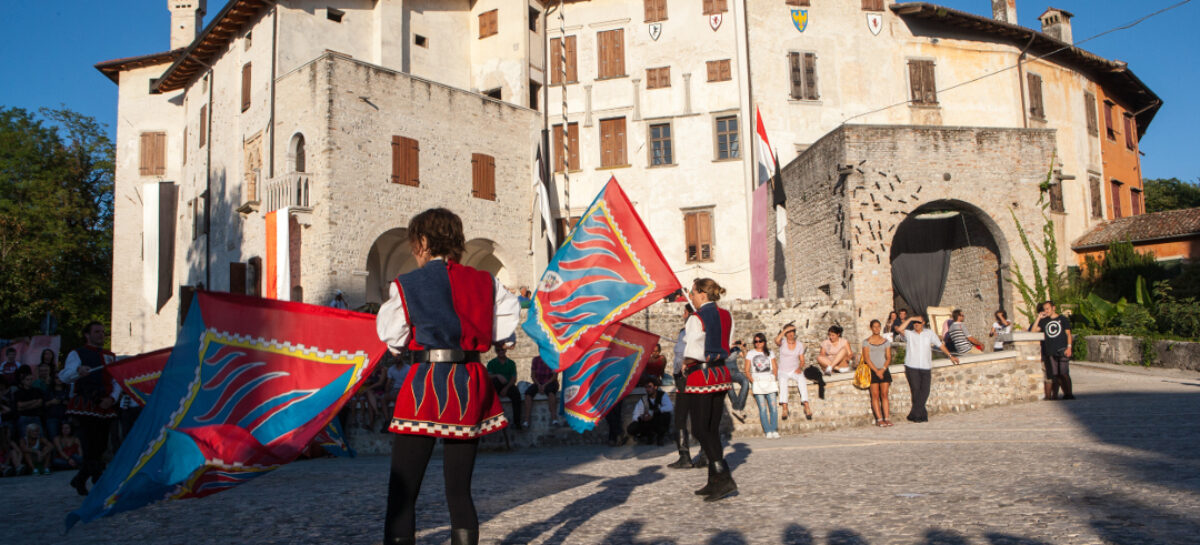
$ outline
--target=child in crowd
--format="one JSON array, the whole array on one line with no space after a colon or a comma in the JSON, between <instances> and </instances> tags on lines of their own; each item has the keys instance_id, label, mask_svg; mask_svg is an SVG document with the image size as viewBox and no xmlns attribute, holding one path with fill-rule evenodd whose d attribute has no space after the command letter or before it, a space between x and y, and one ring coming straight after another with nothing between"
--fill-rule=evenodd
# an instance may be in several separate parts
<instances>
[{"instance_id":1,"label":"child in crowd","mask_svg":"<svg viewBox=\"0 0 1200 545\"><path fill-rule=\"evenodd\" d=\"M28 468L28 471L37 474L50 475L49 461L54 449L51 443L41 436L41 425L34 423L26 425L24 436L19 443L22 454L23 465Z\"/></svg>"},{"instance_id":2,"label":"child in crowd","mask_svg":"<svg viewBox=\"0 0 1200 545\"><path fill-rule=\"evenodd\" d=\"M60 431L53 441L54 445L54 456L51 462L51 467L56 470L66 470L77 469L82 462L80 440L74 434L74 427L71 421L62 422Z\"/></svg>"}]
</instances>

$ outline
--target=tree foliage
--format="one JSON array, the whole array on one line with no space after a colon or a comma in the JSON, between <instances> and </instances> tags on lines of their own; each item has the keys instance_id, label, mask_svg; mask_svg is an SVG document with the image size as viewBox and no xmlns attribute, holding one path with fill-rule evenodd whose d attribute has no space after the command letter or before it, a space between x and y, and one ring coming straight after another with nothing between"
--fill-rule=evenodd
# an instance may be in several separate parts
<instances>
[{"instance_id":1,"label":"tree foliage","mask_svg":"<svg viewBox=\"0 0 1200 545\"><path fill-rule=\"evenodd\" d=\"M1169 275L1165 267L1157 261L1154 255L1148 252L1138 252L1129 241L1111 243L1101 259L1097 260L1091 256L1087 257L1085 267L1088 279L1091 283L1090 290L1107 299L1114 300L1120 298L1134 300L1137 296L1139 278L1148 285L1167 279Z\"/></svg>"},{"instance_id":2,"label":"tree foliage","mask_svg":"<svg viewBox=\"0 0 1200 545\"><path fill-rule=\"evenodd\" d=\"M78 328L93 319L107 324L110 313L114 148L102 125L93 118L65 109L42 109L37 113L19 108L0 107L0 317L0 339L36 334L44 317L51 312L60 325L65 348L79 341Z\"/></svg>"},{"instance_id":3,"label":"tree foliage","mask_svg":"<svg viewBox=\"0 0 1200 545\"><path fill-rule=\"evenodd\" d=\"M1145 203L1145 212L1150 213L1171 210L1184 209L1200 207L1200 181L1192 182L1181 181L1177 177L1167 179L1144 179L1143 184Z\"/></svg>"}]
</instances>

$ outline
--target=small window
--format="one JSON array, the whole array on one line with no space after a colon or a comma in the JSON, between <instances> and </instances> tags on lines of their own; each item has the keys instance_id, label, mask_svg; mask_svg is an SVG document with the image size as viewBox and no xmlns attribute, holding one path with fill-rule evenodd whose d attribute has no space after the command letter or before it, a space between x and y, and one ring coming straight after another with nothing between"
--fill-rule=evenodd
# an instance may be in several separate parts
<instances>
[{"instance_id":1,"label":"small window","mask_svg":"<svg viewBox=\"0 0 1200 545\"><path fill-rule=\"evenodd\" d=\"M1057 182L1050 185L1049 192L1050 207L1051 211L1059 213L1065 213L1065 207L1063 197L1063 190L1062 186L1063 182L1060 178Z\"/></svg>"},{"instance_id":2,"label":"small window","mask_svg":"<svg viewBox=\"0 0 1200 545\"><path fill-rule=\"evenodd\" d=\"M530 6L528 10L528 15L529 19L528 23L529 30L532 32L538 32L538 24L541 13L536 7Z\"/></svg>"},{"instance_id":3,"label":"small window","mask_svg":"<svg viewBox=\"0 0 1200 545\"><path fill-rule=\"evenodd\" d=\"M796 100L816 100L820 98L817 86L816 54L810 52L806 53L793 52L789 54L789 63L791 78L791 99Z\"/></svg>"},{"instance_id":4,"label":"small window","mask_svg":"<svg viewBox=\"0 0 1200 545\"><path fill-rule=\"evenodd\" d=\"M542 86L534 80L529 80L529 100L528 107L531 109L540 111L540 99Z\"/></svg>"},{"instance_id":5,"label":"small window","mask_svg":"<svg viewBox=\"0 0 1200 545\"><path fill-rule=\"evenodd\" d=\"M244 50L249 50L252 45L252 31L247 31L244 40Z\"/></svg>"},{"instance_id":6,"label":"small window","mask_svg":"<svg viewBox=\"0 0 1200 545\"><path fill-rule=\"evenodd\" d=\"M238 294L247 294L247 264L239 262L229 262L229 293Z\"/></svg>"},{"instance_id":7,"label":"small window","mask_svg":"<svg viewBox=\"0 0 1200 545\"><path fill-rule=\"evenodd\" d=\"M329 7L331 8L326 8L327 14L327 19L337 23L341 23L344 15L344 12L341 10Z\"/></svg>"},{"instance_id":8,"label":"small window","mask_svg":"<svg viewBox=\"0 0 1200 545\"><path fill-rule=\"evenodd\" d=\"M1126 113L1124 116L1125 143L1128 150L1135 150L1136 146L1136 137L1135 124L1132 115Z\"/></svg>"},{"instance_id":9,"label":"small window","mask_svg":"<svg viewBox=\"0 0 1200 545\"><path fill-rule=\"evenodd\" d=\"M1115 140L1115 133L1113 119L1113 111L1114 103L1107 100L1104 103L1104 111L1106 127L1106 133L1109 140Z\"/></svg>"},{"instance_id":10,"label":"small window","mask_svg":"<svg viewBox=\"0 0 1200 545\"><path fill-rule=\"evenodd\" d=\"M427 37L419 34L414 34L414 44L419 47L428 48L428 42Z\"/></svg>"},{"instance_id":11,"label":"small window","mask_svg":"<svg viewBox=\"0 0 1200 545\"><path fill-rule=\"evenodd\" d=\"M919 105L937 105L934 62L930 60L909 60L909 79L911 90L911 103Z\"/></svg>"},{"instance_id":12,"label":"small window","mask_svg":"<svg viewBox=\"0 0 1200 545\"><path fill-rule=\"evenodd\" d=\"M1096 101L1095 96L1092 92L1084 91L1084 98L1085 115L1088 133L1093 136L1098 136L1098 124L1096 108Z\"/></svg>"},{"instance_id":13,"label":"small window","mask_svg":"<svg viewBox=\"0 0 1200 545\"><path fill-rule=\"evenodd\" d=\"M140 134L139 165L139 175L144 176L165 176L166 132L146 132Z\"/></svg>"},{"instance_id":14,"label":"small window","mask_svg":"<svg viewBox=\"0 0 1200 545\"><path fill-rule=\"evenodd\" d=\"M621 77L625 76L623 29L597 32L598 48L598 79Z\"/></svg>"},{"instance_id":15,"label":"small window","mask_svg":"<svg viewBox=\"0 0 1200 545\"><path fill-rule=\"evenodd\" d=\"M199 128L198 147L205 147L207 140L207 106L203 104L200 108L199 121Z\"/></svg>"},{"instance_id":16,"label":"small window","mask_svg":"<svg viewBox=\"0 0 1200 545\"><path fill-rule=\"evenodd\" d=\"M419 187L419 144L417 140L400 136L393 136L391 144L392 156L392 166L390 183Z\"/></svg>"},{"instance_id":17,"label":"small window","mask_svg":"<svg viewBox=\"0 0 1200 545\"><path fill-rule=\"evenodd\" d=\"M302 134L298 133L293 136L292 148L293 158L293 172L306 172L306 160L305 139Z\"/></svg>"},{"instance_id":18,"label":"small window","mask_svg":"<svg viewBox=\"0 0 1200 545\"><path fill-rule=\"evenodd\" d=\"M726 116L716 118L715 123L715 130L716 140L715 144L716 150L715 156L717 160L734 159L740 157L739 129L737 116Z\"/></svg>"},{"instance_id":19,"label":"small window","mask_svg":"<svg viewBox=\"0 0 1200 545\"><path fill-rule=\"evenodd\" d=\"M484 154L473 153L472 156L472 196L481 199L492 200L496 200L495 179L495 162L494 157Z\"/></svg>"},{"instance_id":20,"label":"small window","mask_svg":"<svg viewBox=\"0 0 1200 545\"><path fill-rule=\"evenodd\" d=\"M578 123L569 123L566 136L568 141L564 144L563 139L563 129L561 124L554 126L554 144L555 172L562 172L564 165L564 146L568 162L567 167L572 171L576 171L580 169L579 158L579 142Z\"/></svg>"},{"instance_id":21,"label":"small window","mask_svg":"<svg viewBox=\"0 0 1200 545\"><path fill-rule=\"evenodd\" d=\"M863 11L884 11L884 0L862 0L861 6Z\"/></svg>"},{"instance_id":22,"label":"small window","mask_svg":"<svg viewBox=\"0 0 1200 545\"><path fill-rule=\"evenodd\" d=\"M248 62L243 65L242 73L241 100L241 110L244 112L249 109L251 102L251 84L252 65Z\"/></svg>"},{"instance_id":23,"label":"small window","mask_svg":"<svg viewBox=\"0 0 1200 545\"><path fill-rule=\"evenodd\" d=\"M667 4L666 0L644 0L644 22L650 23L663 21L667 19Z\"/></svg>"},{"instance_id":24,"label":"small window","mask_svg":"<svg viewBox=\"0 0 1200 545\"><path fill-rule=\"evenodd\" d=\"M649 124L650 156L650 162L651 166L657 166L670 165L674 164L673 155L672 128L670 123Z\"/></svg>"},{"instance_id":25,"label":"small window","mask_svg":"<svg viewBox=\"0 0 1200 545\"><path fill-rule=\"evenodd\" d=\"M1144 214L1142 194L1142 190L1130 188L1131 215L1139 215Z\"/></svg>"},{"instance_id":26,"label":"small window","mask_svg":"<svg viewBox=\"0 0 1200 545\"><path fill-rule=\"evenodd\" d=\"M703 0L703 11L705 15L713 15L726 12L728 9L726 0Z\"/></svg>"},{"instance_id":27,"label":"small window","mask_svg":"<svg viewBox=\"0 0 1200 545\"><path fill-rule=\"evenodd\" d=\"M1091 194L1091 212L1092 218L1096 218L1098 219L1103 217L1102 196L1101 189L1100 178L1096 176L1089 176L1089 187Z\"/></svg>"},{"instance_id":28,"label":"small window","mask_svg":"<svg viewBox=\"0 0 1200 545\"><path fill-rule=\"evenodd\" d=\"M484 95L497 100L502 100L502 88L497 88L489 90L483 92Z\"/></svg>"},{"instance_id":29,"label":"small window","mask_svg":"<svg viewBox=\"0 0 1200 545\"><path fill-rule=\"evenodd\" d=\"M785 0L785 4L791 6L802 6L800 7L810 6L811 4L810 0Z\"/></svg>"},{"instance_id":30,"label":"small window","mask_svg":"<svg viewBox=\"0 0 1200 545\"><path fill-rule=\"evenodd\" d=\"M1111 199L1112 213L1111 215L1112 219L1118 219L1122 217L1121 194L1122 183L1116 180L1112 180L1110 185Z\"/></svg>"},{"instance_id":31,"label":"small window","mask_svg":"<svg viewBox=\"0 0 1200 545\"><path fill-rule=\"evenodd\" d=\"M656 68L648 68L646 76L646 89L652 89L666 88L671 86L670 77L670 67L658 67Z\"/></svg>"},{"instance_id":32,"label":"small window","mask_svg":"<svg viewBox=\"0 0 1200 545\"><path fill-rule=\"evenodd\" d=\"M565 67L566 83L574 83L578 81L576 59L576 36L568 36L564 39L557 38L551 39L550 46L551 85L562 85L564 73L563 60L567 61Z\"/></svg>"},{"instance_id":33,"label":"small window","mask_svg":"<svg viewBox=\"0 0 1200 545\"><path fill-rule=\"evenodd\" d=\"M687 263L698 262L713 262L713 235L712 214L711 210L685 212L684 216L685 224L686 258Z\"/></svg>"},{"instance_id":34,"label":"small window","mask_svg":"<svg viewBox=\"0 0 1200 545\"><path fill-rule=\"evenodd\" d=\"M624 117L600 120L601 152L601 167L619 167L628 165L626 150L626 121Z\"/></svg>"},{"instance_id":35,"label":"small window","mask_svg":"<svg viewBox=\"0 0 1200 545\"><path fill-rule=\"evenodd\" d=\"M1042 88L1042 79L1040 75L1031 73L1027 74L1028 89L1029 109L1030 116L1036 119L1045 120L1045 115Z\"/></svg>"},{"instance_id":36,"label":"small window","mask_svg":"<svg viewBox=\"0 0 1200 545\"><path fill-rule=\"evenodd\" d=\"M727 81L731 80L731 62L728 58L724 60L707 61L707 74L709 82Z\"/></svg>"},{"instance_id":37,"label":"small window","mask_svg":"<svg viewBox=\"0 0 1200 545\"><path fill-rule=\"evenodd\" d=\"M478 16L479 28L479 38L482 39L498 34L498 10L495 9L482 13Z\"/></svg>"}]
</instances>

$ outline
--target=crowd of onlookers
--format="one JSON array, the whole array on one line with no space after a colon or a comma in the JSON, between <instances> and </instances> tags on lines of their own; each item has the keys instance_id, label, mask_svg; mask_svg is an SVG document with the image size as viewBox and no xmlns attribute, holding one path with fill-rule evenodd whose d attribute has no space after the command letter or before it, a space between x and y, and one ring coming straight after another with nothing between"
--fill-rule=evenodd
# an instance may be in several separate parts
<instances>
[{"instance_id":1,"label":"crowd of onlookers","mask_svg":"<svg viewBox=\"0 0 1200 545\"><path fill-rule=\"evenodd\" d=\"M70 388L58 378L59 365L55 351L45 349L36 368L17 362L17 350L6 347L0 367L0 459L0 475L7 477L16 475L49 474L51 470L66 470L77 469L81 462L81 443L75 432L75 424L65 417Z\"/></svg>"}]
</instances>

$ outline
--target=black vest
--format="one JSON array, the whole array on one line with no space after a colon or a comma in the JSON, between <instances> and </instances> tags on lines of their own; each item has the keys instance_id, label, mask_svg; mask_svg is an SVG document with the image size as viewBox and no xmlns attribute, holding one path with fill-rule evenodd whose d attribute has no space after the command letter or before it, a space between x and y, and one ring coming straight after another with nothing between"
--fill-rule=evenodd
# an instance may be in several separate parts
<instances>
[{"instance_id":1,"label":"black vest","mask_svg":"<svg viewBox=\"0 0 1200 545\"><path fill-rule=\"evenodd\" d=\"M97 370L81 377L75 383L75 395L90 400L95 400L108 395L108 373ZM105 358L103 353L89 346L85 346L75 350L80 360L80 365L99 370L105 366Z\"/></svg>"}]
</instances>

